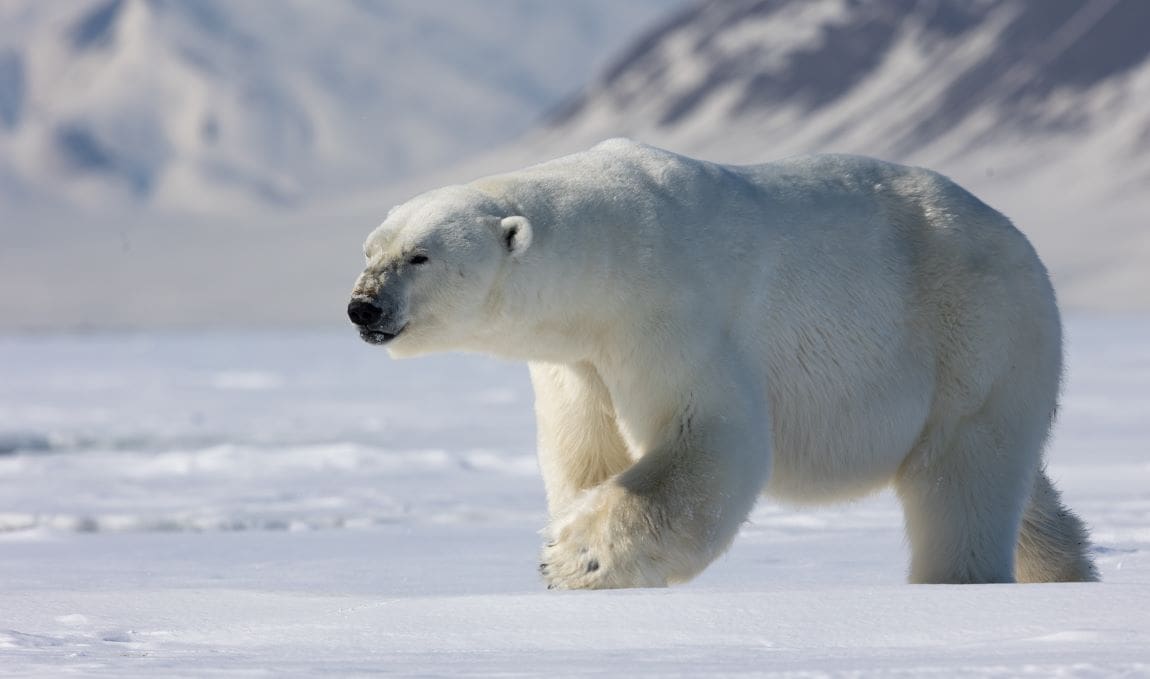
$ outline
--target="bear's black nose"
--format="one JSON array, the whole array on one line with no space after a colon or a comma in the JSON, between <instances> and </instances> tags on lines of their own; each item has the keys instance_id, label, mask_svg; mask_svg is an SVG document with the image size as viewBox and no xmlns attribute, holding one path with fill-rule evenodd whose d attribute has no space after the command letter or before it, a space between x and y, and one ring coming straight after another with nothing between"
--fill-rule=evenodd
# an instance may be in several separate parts
<instances>
[{"instance_id":1,"label":"bear's black nose","mask_svg":"<svg viewBox=\"0 0 1150 679\"><path fill-rule=\"evenodd\" d=\"M350 320L355 324L359 326L367 326L376 323L381 317L383 312L381 308L370 302L362 300L352 300L349 304L347 310Z\"/></svg>"}]
</instances>

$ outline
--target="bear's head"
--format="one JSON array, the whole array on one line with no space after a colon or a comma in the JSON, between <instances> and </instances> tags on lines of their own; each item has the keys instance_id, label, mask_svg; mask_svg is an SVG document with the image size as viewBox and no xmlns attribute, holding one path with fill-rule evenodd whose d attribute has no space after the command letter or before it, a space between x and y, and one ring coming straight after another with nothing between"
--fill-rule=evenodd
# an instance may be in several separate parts
<instances>
[{"instance_id":1,"label":"bear's head","mask_svg":"<svg viewBox=\"0 0 1150 679\"><path fill-rule=\"evenodd\" d=\"M533 233L530 222L490 195L471 187L453 186L430 191L392 209L382 224L371 233L363 246L367 264L355 285L347 313L365 341L374 344L386 344L392 356L399 357L431 352L470 348L476 336L490 328L490 318L498 313L500 286L509 266L530 247Z\"/></svg>"}]
</instances>

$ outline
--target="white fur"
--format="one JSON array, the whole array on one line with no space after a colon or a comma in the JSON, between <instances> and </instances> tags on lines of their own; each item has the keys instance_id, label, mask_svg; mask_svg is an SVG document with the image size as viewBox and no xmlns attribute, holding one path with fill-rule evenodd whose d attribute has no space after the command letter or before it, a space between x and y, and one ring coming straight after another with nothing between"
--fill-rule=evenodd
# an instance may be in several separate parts
<instances>
[{"instance_id":1,"label":"white fur","mask_svg":"<svg viewBox=\"0 0 1150 679\"><path fill-rule=\"evenodd\" d=\"M357 298L389 300L405 330L387 346L395 357L442 350L478 351L529 361L537 398L540 460L553 519L541 569L551 586L566 588L656 586L692 578L728 546L760 493L803 504L857 497L893 483L906 510L914 582L1010 582L1016 573L1028 579L1094 579L1082 528L1041 473L1041 453L1055 408L1061 369L1060 320L1046 272L1027 240L1001 215L938 173L852 156L810 156L741 168L703 162L624 140L611 140L586 151L515 172L429 192L394 210L367 241L368 266L356 287ZM432 261L418 269L402 264L406 252L425 251Z\"/></svg>"}]
</instances>

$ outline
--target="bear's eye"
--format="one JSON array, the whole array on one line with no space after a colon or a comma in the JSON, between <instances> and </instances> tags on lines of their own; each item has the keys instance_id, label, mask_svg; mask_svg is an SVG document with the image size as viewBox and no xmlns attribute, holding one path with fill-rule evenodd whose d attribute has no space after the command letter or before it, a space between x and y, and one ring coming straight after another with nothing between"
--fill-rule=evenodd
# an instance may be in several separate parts
<instances>
[{"instance_id":1,"label":"bear's eye","mask_svg":"<svg viewBox=\"0 0 1150 679\"><path fill-rule=\"evenodd\" d=\"M420 265L428 262L428 257L419 253L408 258L407 263L414 265Z\"/></svg>"}]
</instances>

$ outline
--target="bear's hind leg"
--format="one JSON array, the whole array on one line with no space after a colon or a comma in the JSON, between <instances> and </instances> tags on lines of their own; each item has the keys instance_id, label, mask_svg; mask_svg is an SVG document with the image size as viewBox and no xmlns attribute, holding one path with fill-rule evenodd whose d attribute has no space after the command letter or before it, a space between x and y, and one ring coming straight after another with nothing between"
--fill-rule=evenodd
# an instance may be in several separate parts
<instances>
[{"instance_id":1,"label":"bear's hind leg","mask_svg":"<svg viewBox=\"0 0 1150 679\"><path fill-rule=\"evenodd\" d=\"M1030 426L1024 421L1010 422L992 407L988 407L954 425L947 435L925 436L920 448L908 459L896 478L895 487L904 509L906 528L912 553L909 580L913 583L986 583L1013 582L1015 550L1023 511L1032 486L1045 434L1045 425Z\"/></svg>"}]
</instances>

